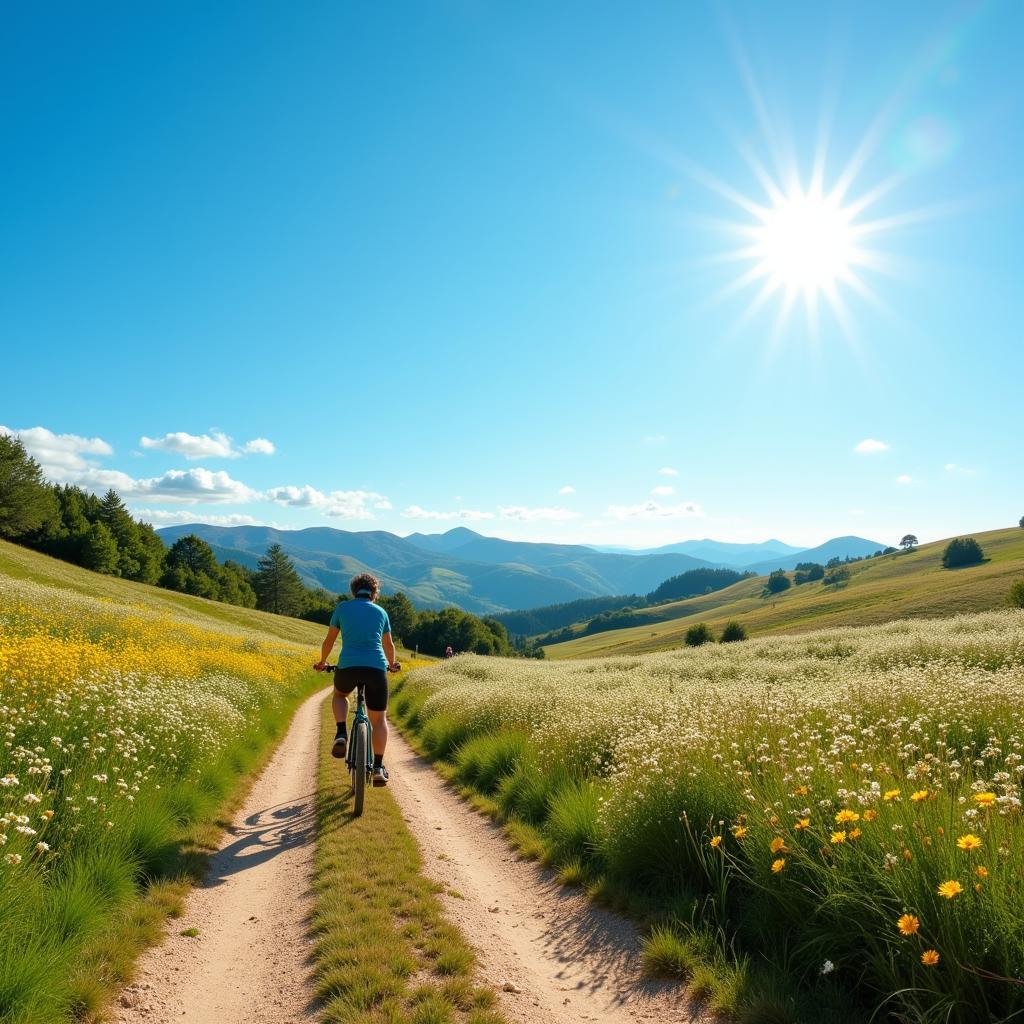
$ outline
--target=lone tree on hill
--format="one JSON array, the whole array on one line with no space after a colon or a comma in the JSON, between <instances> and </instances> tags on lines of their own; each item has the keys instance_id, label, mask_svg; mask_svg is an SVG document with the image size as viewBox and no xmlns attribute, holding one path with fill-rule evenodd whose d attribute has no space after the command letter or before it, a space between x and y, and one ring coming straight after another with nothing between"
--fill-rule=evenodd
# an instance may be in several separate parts
<instances>
[{"instance_id":1,"label":"lone tree on hill","mask_svg":"<svg viewBox=\"0 0 1024 1024\"><path fill-rule=\"evenodd\" d=\"M725 626L721 635L720 642L725 643L742 641L747 639L747 632L745 627L739 622L735 620L730 620Z\"/></svg>"},{"instance_id":2,"label":"lone tree on hill","mask_svg":"<svg viewBox=\"0 0 1024 1024\"><path fill-rule=\"evenodd\" d=\"M708 626L703 623L698 623L688 628L685 635L684 641L687 646L696 647L713 641L713 636Z\"/></svg>"},{"instance_id":3,"label":"lone tree on hill","mask_svg":"<svg viewBox=\"0 0 1024 1024\"><path fill-rule=\"evenodd\" d=\"M1023 515L1019 521L1019 526L1024 529L1024 517Z\"/></svg>"},{"instance_id":4,"label":"lone tree on hill","mask_svg":"<svg viewBox=\"0 0 1024 1024\"><path fill-rule=\"evenodd\" d=\"M953 539L947 546L943 554L942 563L945 568L952 568L980 563L984 560L984 554L982 548L974 537Z\"/></svg>"},{"instance_id":5,"label":"lone tree on hill","mask_svg":"<svg viewBox=\"0 0 1024 1024\"><path fill-rule=\"evenodd\" d=\"M763 594L766 596L780 593L788 589L792 586L792 582L786 574L784 570L780 568L770 573L768 580L764 588Z\"/></svg>"},{"instance_id":6,"label":"lone tree on hill","mask_svg":"<svg viewBox=\"0 0 1024 1024\"><path fill-rule=\"evenodd\" d=\"M904 548L905 551L910 551L919 544L918 538L912 534L907 534L900 540L900 546Z\"/></svg>"},{"instance_id":7,"label":"lone tree on hill","mask_svg":"<svg viewBox=\"0 0 1024 1024\"><path fill-rule=\"evenodd\" d=\"M40 465L28 454L20 438L0 434L0 537L14 538L38 529L53 520L57 516L58 506L54 493L44 480Z\"/></svg>"},{"instance_id":8,"label":"lone tree on hill","mask_svg":"<svg viewBox=\"0 0 1024 1024\"><path fill-rule=\"evenodd\" d=\"M258 607L263 610L285 615L294 615L301 610L304 598L305 588L292 562L281 546L275 543L258 562L258 566L253 582L258 598Z\"/></svg>"}]
</instances>

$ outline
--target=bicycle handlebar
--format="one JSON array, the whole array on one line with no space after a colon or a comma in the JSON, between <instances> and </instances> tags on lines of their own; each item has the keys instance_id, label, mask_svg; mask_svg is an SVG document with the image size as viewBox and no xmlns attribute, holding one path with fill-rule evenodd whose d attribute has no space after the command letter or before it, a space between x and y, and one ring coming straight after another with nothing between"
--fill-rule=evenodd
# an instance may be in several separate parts
<instances>
[{"instance_id":1,"label":"bicycle handlebar","mask_svg":"<svg viewBox=\"0 0 1024 1024\"><path fill-rule=\"evenodd\" d=\"M313 667L315 671L334 671L339 667L335 664L324 663L323 669L318 669L315 663ZM397 661L387 668L388 673L396 673L401 671L401 663Z\"/></svg>"}]
</instances>

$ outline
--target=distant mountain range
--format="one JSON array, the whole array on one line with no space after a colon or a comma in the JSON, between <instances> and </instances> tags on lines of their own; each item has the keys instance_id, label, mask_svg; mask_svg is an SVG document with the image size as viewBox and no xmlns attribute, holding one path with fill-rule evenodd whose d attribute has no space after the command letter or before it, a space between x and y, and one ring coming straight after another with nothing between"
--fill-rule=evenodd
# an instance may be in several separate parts
<instances>
[{"instance_id":1,"label":"distant mountain range","mask_svg":"<svg viewBox=\"0 0 1024 1024\"><path fill-rule=\"evenodd\" d=\"M509 541L481 535L462 526L440 534L413 534L405 538L383 531L344 531L326 527L290 530L253 526L222 527L203 524L186 524L161 528L158 532L168 546L184 534L197 534L209 543L220 560L231 559L252 568L270 545L280 542L306 583L341 593L354 573L367 570L377 575L386 591L404 590L419 607L457 606L478 614L523 609L593 597L649 592L666 579L691 569L705 567L749 568L761 574L780 567L791 568L799 561L818 561L872 553L884 545L856 537L837 538L815 549L801 550L774 540L752 545L734 545L710 540L692 541L642 552L604 551L584 546Z\"/></svg>"}]
</instances>

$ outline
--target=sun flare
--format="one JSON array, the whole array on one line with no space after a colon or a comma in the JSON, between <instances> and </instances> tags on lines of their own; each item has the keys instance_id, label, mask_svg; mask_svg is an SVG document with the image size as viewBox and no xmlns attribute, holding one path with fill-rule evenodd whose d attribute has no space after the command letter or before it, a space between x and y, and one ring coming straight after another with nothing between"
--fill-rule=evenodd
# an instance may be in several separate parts
<instances>
[{"instance_id":1,"label":"sun flare","mask_svg":"<svg viewBox=\"0 0 1024 1024\"><path fill-rule=\"evenodd\" d=\"M759 276L766 276L772 286L805 293L831 292L839 280L848 280L852 263L856 256L851 225L853 211L843 208L835 199L803 191L797 188L765 210L760 223L751 229L754 241L753 257L758 260Z\"/></svg>"}]
</instances>

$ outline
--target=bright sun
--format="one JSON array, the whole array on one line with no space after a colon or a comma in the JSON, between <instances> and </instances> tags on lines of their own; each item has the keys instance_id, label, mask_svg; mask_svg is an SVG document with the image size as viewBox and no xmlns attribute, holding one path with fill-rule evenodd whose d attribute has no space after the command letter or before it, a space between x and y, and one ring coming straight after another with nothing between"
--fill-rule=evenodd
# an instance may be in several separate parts
<instances>
[{"instance_id":1,"label":"bright sun","mask_svg":"<svg viewBox=\"0 0 1024 1024\"><path fill-rule=\"evenodd\" d=\"M852 211L843 208L836 200L796 188L786 195L779 195L773 205L759 214L760 223L751 227L754 242L750 253L758 263L759 276L767 277L771 290L782 288L790 293L801 292L809 299L817 292L833 293L838 281L850 279L851 265L856 256L851 225Z\"/></svg>"}]
</instances>

